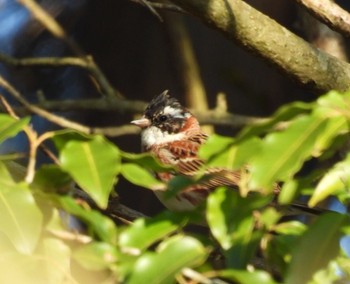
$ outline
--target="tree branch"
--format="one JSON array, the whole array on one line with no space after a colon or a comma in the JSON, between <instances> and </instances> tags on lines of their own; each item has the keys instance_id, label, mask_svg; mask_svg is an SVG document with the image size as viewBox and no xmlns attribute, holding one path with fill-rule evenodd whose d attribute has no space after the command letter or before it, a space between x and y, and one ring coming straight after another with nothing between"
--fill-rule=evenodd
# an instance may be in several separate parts
<instances>
[{"instance_id":1,"label":"tree branch","mask_svg":"<svg viewBox=\"0 0 350 284\"><path fill-rule=\"evenodd\" d=\"M190 13L198 17L209 26L222 32L230 39L234 40L245 48L260 56L305 87L316 93L323 93L333 89L341 91L344 91L350 88L350 65L331 56L315 48L265 15L256 10L243 1L239 0L172 0L172 2L178 5Z\"/></svg>"},{"instance_id":2,"label":"tree branch","mask_svg":"<svg viewBox=\"0 0 350 284\"><path fill-rule=\"evenodd\" d=\"M350 14L334 2L329 0L296 0L299 4L306 8L311 14L334 30L339 32L347 37L350 37Z\"/></svg>"}]
</instances>

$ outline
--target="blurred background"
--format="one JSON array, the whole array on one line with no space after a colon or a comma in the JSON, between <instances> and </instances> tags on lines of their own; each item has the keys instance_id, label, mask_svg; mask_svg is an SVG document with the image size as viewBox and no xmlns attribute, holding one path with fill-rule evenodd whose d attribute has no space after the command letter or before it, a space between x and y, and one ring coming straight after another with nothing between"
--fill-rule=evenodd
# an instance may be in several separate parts
<instances>
[{"instance_id":1,"label":"blurred background","mask_svg":"<svg viewBox=\"0 0 350 284\"><path fill-rule=\"evenodd\" d=\"M284 103L298 100L311 101L317 96L304 90L260 59L244 50L218 32L208 28L194 17L174 12L162 10L158 11L164 21L159 20L148 8L130 0L43 0L37 2L59 22L85 53L92 56L112 85L117 90L127 99L147 101L166 89L189 108L214 108L218 93L225 93L228 104L228 110L233 113L250 116L268 116ZM13 67L0 62L0 73L29 100L34 103L38 101L38 93L47 100L55 100L99 98L101 94L87 71L76 67ZM56 38L34 19L27 9L15 0L0 0L0 52L17 58L30 57L56 57L73 56L76 54L61 40ZM313 19L296 5L295 0L249 0L248 3L300 36L319 47L347 61L348 42L338 35ZM163 208L150 191L134 188L124 181L119 181L116 188L121 197L123 203L146 214L154 214ZM58 114L91 126L113 126L127 124L136 114L96 110L73 112L62 112ZM140 152L140 139L138 134L109 138L123 150L133 152ZM26 151L26 138L22 136L1 145L1 152ZM57 127L44 120L34 116L32 122L39 133ZM240 129L228 127L218 127L214 130L220 134L233 135ZM337 2L345 7L350 5L346 0ZM42 162L46 161L43 155Z\"/></svg>"}]
</instances>

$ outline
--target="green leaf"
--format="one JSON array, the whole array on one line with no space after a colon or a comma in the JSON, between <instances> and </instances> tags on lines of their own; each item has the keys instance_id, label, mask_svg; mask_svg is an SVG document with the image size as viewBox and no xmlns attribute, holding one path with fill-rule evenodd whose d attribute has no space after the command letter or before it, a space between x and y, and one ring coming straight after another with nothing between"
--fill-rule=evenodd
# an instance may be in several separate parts
<instances>
[{"instance_id":1,"label":"green leaf","mask_svg":"<svg viewBox=\"0 0 350 284\"><path fill-rule=\"evenodd\" d=\"M65 283L68 279L72 279L70 272L71 265L70 256L70 249L62 240L51 238L47 238L41 239L38 248L33 254L29 255L22 254L18 252L13 248L0 236L0 248L1 252L0 267L0 283L24 283L28 284L47 283Z\"/></svg>"},{"instance_id":2,"label":"green leaf","mask_svg":"<svg viewBox=\"0 0 350 284\"><path fill-rule=\"evenodd\" d=\"M175 283L174 276L184 268L197 266L203 263L207 256L207 251L197 239L186 236L177 235L162 242L158 247L156 253L150 252L146 253L139 257L134 266L134 268L131 274L127 279L126 283L132 284L147 283L158 284L165 283L163 284Z\"/></svg>"},{"instance_id":3,"label":"green leaf","mask_svg":"<svg viewBox=\"0 0 350 284\"><path fill-rule=\"evenodd\" d=\"M60 151L65 147L68 142L75 141L85 142L90 141L94 137L93 135L89 135L75 131L76 130L66 129L62 129L54 132L54 135L52 139L54 143L56 148Z\"/></svg>"},{"instance_id":4,"label":"green leaf","mask_svg":"<svg viewBox=\"0 0 350 284\"><path fill-rule=\"evenodd\" d=\"M3 163L0 163L0 231L6 235L10 240L19 252L29 254L33 252L37 245L41 232L41 228L43 220L43 217L28 187L24 184L15 184Z\"/></svg>"},{"instance_id":5,"label":"green leaf","mask_svg":"<svg viewBox=\"0 0 350 284\"><path fill-rule=\"evenodd\" d=\"M253 137L242 141L238 144L234 142L234 139L217 135L212 136L200 149L199 154L206 162L206 167L222 167L228 169L236 169L248 163L251 157L253 157L260 148L261 141L258 137Z\"/></svg>"},{"instance_id":6,"label":"green leaf","mask_svg":"<svg viewBox=\"0 0 350 284\"><path fill-rule=\"evenodd\" d=\"M298 221L290 221L286 222L280 223L276 225L275 224L274 231L279 234L292 235L300 235L306 231L307 227L302 223Z\"/></svg>"},{"instance_id":7,"label":"green leaf","mask_svg":"<svg viewBox=\"0 0 350 284\"><path fill-rule=\"evenodd\" d=\"M350 154L348 154L345 160L338 163L326 174L322 178L317 185L308 203L308 205L312 207L329 196L333 194L337 191L343 189L348 189L350 186Z\"/></svg>"},{"instance_id":8,"label":"green leaf","mask_svg":"<svg viewBox=\"0 0 350 284\"><path fill-rule=\"evenodd\" d=\"M297 180L293 179L288 179L283 185L281 191L278 195L278 203L282 205L289 204L294 200L297 195L299 187L299 184Z\"/></svg>"},{"instance_id":9,"label":"green leaf","mask_svg":"<svg viewBox=\"0 0 350 284\"><path fill-rule=\"evenodd\" d=\"M4 161L3 163L7 169L7 171L10 175L12 177L8 177L11 181L13 178L13 181L18 182L23 181L26 175L27 171L26 167L16 162L10 160L8 161Z\"/></svg>"},{"instance_id":10,"label":"green leaf","mask_svg":"<svg viewBox=\"0 0 350 284\"><path fill-rule=\"evenodd\" d=\"M78 261L84 268L95 271L102 270L106 269L115 264L117 260L117 252L116 247L110 244L99 242L92 242L92 243L82 246L73 252L74 259Z\"/></svg>"},{"instance_id":11,"label":"green leaf","mask_svg":"<svg viewBox=\"0 0 350 284\"><path fill-rule=\"evenodd\" d=\"M256 209L260 209L269 203L271 199L270 197L264 197L257 195L244 198L240 196L238 192L221 187L219 188L210 195L207 200L207 221L213 235L224 249L228 249L232 246L236 239L243 237L247 240L254 227L254 219L251 213Z\"/></svg>"},{"instance_id":12,"label":"green leaf","mask_svg":"<svg viewBox=\"0 0 350 284\"><path fill-rule=\"evenodd\" d=\"M342 226L346 224L349 220L348 216L336 213L326 213L318 218L315 223L313 223L301 238L296 247L294 247L292 254L292 258L287 275L285 283L290 284L298 283L299 284L307 283L311 280L313 275L319 270L326 267L330 261L338 255L339 251L339 245Z\"/></svg>"},{"instance_id":13,"label":"green leaf","mask_svg":"<svg viewBox=\"0 0 350 284\"><path fill-rule=\"evenodd\" d=\"M116 246L117 236L117 228L113 221L99 212L88 207L83 207L76 202L72 197L68 196L57 197L57 200L62 207L65 211L78 217L88 225L89 229L93 232L103 241L111 244Z\"/></svg>"},{"instance_id":14,"label":"green leaf","mask_svg":"<svg viewBox=\"0 0 350 284\"><path fill-rule=\"evenodd\" d=\"M316 157L320 156L323 152L331 146L333 141L337 138L337 136L341 135L348 132L349 130L348 121L343 116L340 116L336 117L328 118L328 120L324 130L320 134L315 144L313 152L313 156Z\"/></svg>"},{"instance_id":15,"label":"green leaf","mask_svg":"<svg viewBox=\"0 0 350 284\"><path fill-rule=\"evenodd\" d=\"M164 189L165 185L154 177L149 171L140 166L136 164L128 163L126 163L122 165L121 173L124 177L126 179L130 182L136 185L140 186L153 190L157 190Z\"/></svg>"},{"instance_id":16,"label":"green leaf","mask_svg":"<svg viewBox=\"0 0 350 284\"><path fill-rule=\"evenodd\" d=\"M237 268L243 268L254 254L256 250L263 231L254 231L255 219L253 215L254 210L263 208L265 206L271 201L270 197L264 197L257 195L253 195L246 198L240 197L238 192L223 188L219 188L209 196L207 200L207 221L212 234L226 252L224 252L229 266Z\"/></svg>"},{"instance_id":17,"label":"green leaf","mask_svg":"<svg viewBox=\"0 0 350 284\"><path fill-rule=\"evenodd\" d=\"M68 193L70 189L71 190L73 186L73 182L70 176L65 172L60 167L56 165L51 164L49 165L44 165L40 167L40 169L36 171L34 180L32 186L36 188L39 188L44 191L47 192Z\"/></svg>"},{"instance_id":18,"label":"green leaf","mask_svg":"<svg viewBox=\"0 0 350 284\"><path fill-rule=\"evenodd\" d=\"M293 102L293 103L285 105L279 108L276 112L271 118L266 120L265 122L246 127L237 135L237 141L242 141L249 138L253 136L259 136L265 133L271 129L276 125L281 122L285 122L297 117L303 114L308 114L313 109L314 103L297 102Z\"/></svg>"},{"instance_id":19,"label":"green leaf","mask_svg":"<svg viewBox=\"0 0 350 284\"><path fill-rule=\"evenodd\" d=\"M157 241L182 227L186 222L186 217L180 214L167 211L153 218L149 219L142 218L137 220L120 234L119 240L119 244L121 248L124 252L128 252L134 255L140 254L142 250L144 250Z\"/></svg>"},{"instance_id":20,"label":"green leaf","mask_svg":"<svg viewBox=\"0 0 350 284\"><path fill-rule=\"evenodd\" d=\"M218 276L222 277L229 280L234 281L234 283L247 284L257 283L262 284L275 284L276 282L272 279L271 275L264 271L255 271L235 270L222 270L216 272Z\"/></svg>"},{"instance_id":21,"label":"green leaf","mask_svg":"<svg viewBox=\"0 0 350 284\"><path fill-rule=\"evenodd\" d=\"M349 92L343 93L339 93L336 91L331 91L325 95L322 96L317 99L318 108L323 114L323 115L328 117L335 116L345 116L348 120L350 117L349 105L350 103L350 94Z\"/></svg>"},{"instance_id":22,"label":"green leaf","mask_svg":"<svg viewBox=\"0 0 350 284\"><path fill-rule=\"evenodd\" d=\"M301 117L295 120L290 126L290 127L283 131L267 135L262 144L261 153L252 160L250 170L251 168L252 178L250 184L253 189L262 188L265 193L271 192L275 181L281 181L286 180L296 173L301 167L304 161L310 158L316 141L319 134L323 131L326 124L326 120L316 116L310 116L306 117Z\"/></svg>"},{"instance_id":23,"label":"green leaf","mask_svg":"<svg viewBox=\"0 0 350 284\"><path fill-rule=\"evenodd\" d=\"M60 160L62 164L62 168L70 174L81 188L85 190L98 205L102 208L106 208L108 201L109 195L116 180L116 176L120 170L120 157L118 148L100 136L95 136L94 138L88 141L71 141L66 143L60 154Z\"/></svg>"},{"instance_id":24,"label":"green leaf","mask_svg":"<svg viewBox=\"0 0 350 284\"><path fill-rule=\"evenodd\" d=\"M209 160L214 156L220 154L228 149L235 141L233 138L221 136L216 134L212 134L208 139L205 144L200 147L199 152L199 156L203 159L208 161Z\"/></svg>"},{"instance_id":25,"label":"green leaf","mask_svg":"<svg viewBox=\"0 0 350 284\"><path fill-rule=\"evenodd\" d=\"M9 138L14 136L20 132L29 123L30 119L30 117L26 117L19 120L16 119L4 114L0 114L0 143Z\"/></svg>"},{"instance_id":26,"label":"green leaf","mask_svg":"<svg viewBox=\"0 0 350 284\"><path fill-rule=\"evenodd\" d=\"M172 167L171 167L167 165L163 165L151 155L148 153L137 154L124 152L121 151L121 155L123 159L129 162L136 164L146 169L158 172L160 171L165 172L172 170Z\"/></svg>"}]
</instances>

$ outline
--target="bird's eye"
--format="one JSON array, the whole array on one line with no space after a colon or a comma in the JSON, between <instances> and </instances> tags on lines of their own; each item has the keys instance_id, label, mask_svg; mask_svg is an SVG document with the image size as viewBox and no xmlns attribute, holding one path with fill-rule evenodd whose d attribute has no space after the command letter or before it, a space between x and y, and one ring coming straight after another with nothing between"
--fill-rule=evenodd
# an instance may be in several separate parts
<instances>
[{"instance_id":1,"label":"bird's eye","mask_svg":"<svg viewBox=\"0 0 350 284\"><path fill-rule=\"evenodd\" d=\"M159 121L162 122L166 121L167 120L167 116L166 115L162 115L159 117Z\"/></svg>"}]
</instances>

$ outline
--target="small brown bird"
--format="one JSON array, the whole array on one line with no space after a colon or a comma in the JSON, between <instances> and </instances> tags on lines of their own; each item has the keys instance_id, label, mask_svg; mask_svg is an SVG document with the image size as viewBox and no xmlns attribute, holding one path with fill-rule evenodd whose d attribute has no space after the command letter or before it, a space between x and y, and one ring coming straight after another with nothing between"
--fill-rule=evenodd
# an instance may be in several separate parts
<instances>
[{"instance_id":1,"label":"small brown bird","mask_svg":"<svg viewBox=\"0 0 350 284\"><path fill-rule=\"evenodd\" d=\"M202 132L198 121L194 115L187 109L182 106L176 99L169 96L167 90L156 97L151 101L146 109L142 118L132 121L131 123L138 126L142 129L141 136L142 150L151 153L166 165L173 165L177 174L191 177L195 175L202 166L203 162L198 156L199 147L207 140L208 136ZM205 199L212 190L221 185L237 188L240 176L240 171L231 171L220 168L212 168L206 171L207 178L202 179L203 181L184 189L175 198L165 198L163 191L154 191L162 203L171 210L178 211L182 211L189 210L195 207ZM165 182L167 182L174 177L174 173L157 173L157 178Z\"/></svg>"},{"instance_id":2,"label":"small brown bird","mask_svg":"<svg viewBox=\"0 0 350 284\"><path fill-rule=\"evenodd\" d=\"M201 145L207 140L208 136L202 132L198 121L194 115L187 109L182 106L174 97L170 97L167 90L153 99L147 107L141 119L131 121L131 123L141 128L141 138L142 150L151 153L164 164L174 166L175 173L164 172L156 174L157 178L165 182L169 181L176 175L183 175L189 177L195 176L202 167L204 163L198 156L198 151ZM165 197L164 191L155 191L156 195L167 208L174 211L182 211L191 210L206 199L210 192L219 186L226 186L237 189L240 181L241 171L236 171L220 168L209 168L204 174L204 178L200 179L199 183L187 187L172 198ZM296 204L292 206L298 209L305 209L313 214L320 214L316 209L308 208L304 205ZM276 183L274 191L278 193L280 189Z\"/></svg>"}]
</instances>

